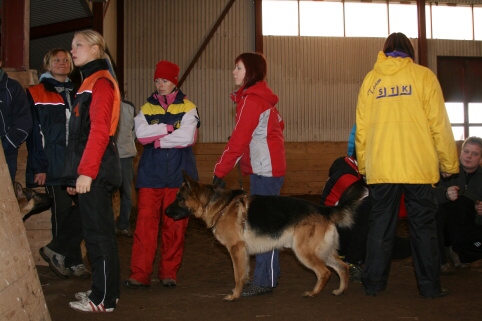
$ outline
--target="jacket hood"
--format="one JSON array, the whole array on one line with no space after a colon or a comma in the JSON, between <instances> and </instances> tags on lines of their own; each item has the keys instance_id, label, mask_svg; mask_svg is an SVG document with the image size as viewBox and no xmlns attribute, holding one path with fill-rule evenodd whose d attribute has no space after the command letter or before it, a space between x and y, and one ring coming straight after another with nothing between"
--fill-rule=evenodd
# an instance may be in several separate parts
<instances>
[{"instance_id":1,"label":"jacket hood","mask_svg":"<svg viewBox=\"0 0 482 321\"><path fill-rule=\"evenodd\" d=\"M333 176L336 172L340 171L353 174L354 175L358 175L358 173L354 168L353 166L356 166L355 160L352 158L344 156L337 158L333 163L329 169L329 176ZM349 165L351 164L348 162L350 162L354 165Z\"/></svg>"},{"instance_id":2,"label":"jacket hood","mask_svg":"<svg viewBox=\"0 0 482 321\"><path fill-rule=\"evenodd\" d=\"M377 61L374 66L374 70L379 73L383 75L392 75L396 73L400 70L407 66L408 64L413 63L412 59L408 57L407 58L397 57L386 56L381 50L378 54Z\"/></svg>"},{"instance_id":3,"label":"jacket hood","mask_svg":"<svg viewBox=\"0 0 482 321\"><path fill-rule=\"evenodd\" d=\"M267 101L271 106L275 106L278 103L279 99L277 95L273 93L273 92L267 85L266 81L260 81L252 86L246 89L242 87L233 93L231 94L231 98L234 102L238 103L241 98L247 95L252 95L257 96Z\"/></svg>"}]
</instances>

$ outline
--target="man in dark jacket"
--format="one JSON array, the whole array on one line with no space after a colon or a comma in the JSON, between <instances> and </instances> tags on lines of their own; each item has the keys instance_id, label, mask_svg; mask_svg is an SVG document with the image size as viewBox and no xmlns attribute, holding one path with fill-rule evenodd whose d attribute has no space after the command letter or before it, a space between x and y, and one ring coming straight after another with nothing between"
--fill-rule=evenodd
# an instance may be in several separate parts
<instances>
[{"instance_id":1,"label":"man in dark jacket","mask_svg":"<svg viewBox=\"0 0 482 321\"><path fill-rule=\"evenodd\" d=\"M482 259L482 202L482 168L480 164L482 157L482 138L476 137L469 137L463 143L460 155L460 173L447 178L442 178L437 185L436 194L439 207L437 215L437 226L439 245L441 256L441 272L446 273L454 273L453 267L466 267L471 262Z\"/></svg>"},{"instance_id":2,"label":"man in dark jacket","mask_svg":"<svg viewBox=\"0 0 482 321\"><path fill-rule=\"evenodd\" d=\"M0 57L0 134L2 145L12 182L14 181L17 169L17 159L19 146L25 141L32 128L32 118L25 90L18 81L8 77L2 68L2 61Z\"/></svg>"}]
</instances>

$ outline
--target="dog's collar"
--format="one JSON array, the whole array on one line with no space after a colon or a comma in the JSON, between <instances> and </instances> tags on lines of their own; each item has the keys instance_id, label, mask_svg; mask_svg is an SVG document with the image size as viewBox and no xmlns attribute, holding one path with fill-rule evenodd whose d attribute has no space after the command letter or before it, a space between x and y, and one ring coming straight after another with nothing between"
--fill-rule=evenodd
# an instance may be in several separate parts
<instances>
[{"instance_id":1,"label":"dog's collar","mask_svg":"<svg viewBox=\"0 0 482 321\"><path fill-rule=\"evenodd\" d=\"M238 201L242 198L247 196L246 194L242 194L235 197L222 209L216 213L213 217L212 224L209 228L212 229L214 229L216 225L219 220L227 211L228 207Z\"/></svg>"}]
</instances>

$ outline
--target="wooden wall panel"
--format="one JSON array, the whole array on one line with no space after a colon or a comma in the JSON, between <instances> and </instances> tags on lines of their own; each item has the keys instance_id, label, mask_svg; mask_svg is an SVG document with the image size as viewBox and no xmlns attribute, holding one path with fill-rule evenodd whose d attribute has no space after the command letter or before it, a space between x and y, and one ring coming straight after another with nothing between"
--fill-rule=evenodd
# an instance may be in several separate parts
<instances>
[{"instance_id":1,"label":"wooden wall panel","mask_svg":"<svg viewBox=\"0 0 482 321\"><path fill-rule=\"evenodd\" d=\"M307 143L285 143L287 166L287 171L284 184L281 191L281 195L320 194L328 177L328 172L329 168L335 159L340 156L346 155L347 146L347 142L311 142ZM200 181L204 183L212 183L214 165L224 149L225 144L217 143L201 143L194 146ZM240 187L239 179L241 177L236 166L229 174L226 178L227 188L235 189ZM249 191L249 177L242 177L243 188Z\"/></svg>"}]
</instances>

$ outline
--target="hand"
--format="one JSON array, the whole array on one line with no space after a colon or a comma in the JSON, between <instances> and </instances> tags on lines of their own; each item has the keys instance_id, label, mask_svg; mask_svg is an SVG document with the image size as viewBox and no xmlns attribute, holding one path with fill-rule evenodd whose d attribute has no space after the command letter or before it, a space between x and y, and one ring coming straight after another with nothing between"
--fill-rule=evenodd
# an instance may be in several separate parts
<instances>
[{"instance_id":1,"label":"hand","mask_svg":"<svg viewBox=\"0 0 482 321\"><path fill-rule=\"evenodd\" d=\"M444 172L441 173L441 174L443 178L447 178L451 176L452 174Z\"/></svg>"},{"instance_id":2,"label":"hand","mask_svg":"<svg viewBox=\"0 0 482 321\"><path fill-rule=\"evenodd\" d=\"M46 173L39 173L34 175L34 183L40 186L41 186L45 185L46 177Z\"/></svg>"},{"instance_id":3,"label":"hand","mask_svg":"<svg viewBox=\"0 0 482 321\"><path fill-rule=\"evenodd\" d=\"M92 181L92 178L88 176L84 175L80 175L77 179L76 184L76 192L80 194L90 192L91 185Z\"/></svg>"},{"instance_id":4,"label":"hand","mask_svg":"<svg viewBox=\"0 0 482 321\"><path fill-rule=\"evenodd\" d=\"M215 174L213 178L213 182L212 184L216 187L224 188L226 184L226 182L222 179L218 177Z\"/></svg>"},{"instance_id":5,"label":"hand","mask_svg":"<svg viewBox=\"0 0 482 321\"><path fill-rule=\"evenodd\" d=\"M77 193L75 188L73 187L67 187L66 190L69 195L76 195Z\"/></svg>"},{"instance_id":6,"label":"hand","mask_svg":"<svg viewBox=\"0 0 482 321\"><path fill-rule=\"evenodd\" d=\"M475 202L475 208L477 215L482 216L482 202L478 200L478 201Z\"/></svg>"},{"instance_id":7,"label":"hand","mask_svg":"<svg viewBox=\"0 0 482 321\"><path fill-rule=\"evenodd\" d=\"M460 188L457 186L452 186L448 188L447 187L446 197L451 201L456 201L459 195L458 194Z\"/></svg>"},{"instance_id":8,"label":"hand","mask_svg":"<svg viewBox=\"0 0 482 321\"><path fill-rule=\"evenodd\" d=\"M154 148L160 148L160 139L156 139L154 142Z\"/></svg>"}]
</instances>

